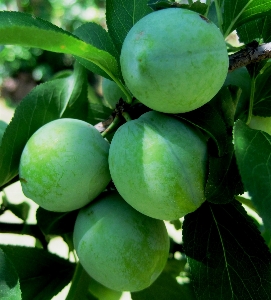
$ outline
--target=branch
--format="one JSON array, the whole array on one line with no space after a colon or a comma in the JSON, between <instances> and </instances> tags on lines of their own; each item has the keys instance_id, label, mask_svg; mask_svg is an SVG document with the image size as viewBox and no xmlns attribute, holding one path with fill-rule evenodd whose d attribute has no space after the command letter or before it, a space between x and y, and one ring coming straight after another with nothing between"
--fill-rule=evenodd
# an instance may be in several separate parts
<instances>
[{"instance_id":1,"label":"branch","mask_svg":"<svg viewBox=\"0 0 271 300\"><path fill-rule=\"evenodd\" d=\"M271 58L271 43L267 43L259 45L255 45L253 42L249 44L245 48L229 56L229 72L231 72L236 69L247 65L253 63L259 62L269 58Z\"/></svg>"}]
</instances>

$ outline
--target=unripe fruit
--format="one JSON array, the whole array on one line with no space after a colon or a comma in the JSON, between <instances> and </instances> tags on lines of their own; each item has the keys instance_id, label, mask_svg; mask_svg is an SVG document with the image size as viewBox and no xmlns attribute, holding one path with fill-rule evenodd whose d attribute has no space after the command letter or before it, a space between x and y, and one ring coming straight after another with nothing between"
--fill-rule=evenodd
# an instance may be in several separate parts
<instances>
[{"instance_id":1,"label":"unripe fruit","mask_svg":"<svg viewBox=\"0 0 271 300\"><path fill-rule=\"evenodd\" d=\"M122 199L117 192L99 196L96 200L86 207L81 209L79 213L75 224L73 236L75 248L81 264L91 277L110 289L121 291L138 291L146 288L153 283L162 271L166 263L169 250L169 238L163 221L150 218L142 214L135 210Z\"/></svg>"},{"instance_id":2,"label":"unripe fruit","mask_svg":"<svg viewBox=\"0 0 271 300\"><path fill-rule=\"evenodd\" d=\"M105 105L112 109L114 109L116 105L120 99L121 98L125 99L125 95L124 94L119 87L115 82L110 80L106 78L103 78L102 81L102 88Z\"/></svg>"},{"instance_id":3,"label":"unripe fruit","mask_svg":"<svg viewBox=\"0 0 271 300\"><path fill-rule=\"evenodd\" d=\"M271 135L271 117L270 117L252 116L249 125L250 128L263 131Z\"/></svg>"},{"instance_id":4,"label":"unripe fruit","mask_svg":"<svg viewBox=\"0 0 271 300\"><path fill-rule=\"evenodd\" d=\"M19 174L22 187L24 194L45 209L57 212L62 212L71 211L82 207L87 204L99 195L104 189L111 179L108 167L108 160L109 144L92 125L80 120L72 119L59 119L48 123L35 132L28 141L21 155L19 170Z\"/></svg>"},{"instance_id":5,"label":"unripe fruit","mask_svg":"<svg viewBox=\"0 0 271 300\"><path fill-rule=\"evenodd\" d=\"M175 220L197 209L205 201L204 190L207 167L207 148L206 141L201 132L187 123L155 111L151 111L144 114L136 120L130 121L121 126L116 132L111 143L109 154L109 166L111 175L114 183L121 196L134 208L142 213L154 218L165 220Z\"/></svg>"},{"instance_id":6,"label":"unripe fruit","mask_svg":"<svg viewBox=\"0 0 271 300\"><path fill-rule=\"evenodd\" d=\"M228 56L225 41L218 28L209 20L195 12L186 9L170 8L151 13L139 20L128 33L124 41L121 53L120 61L122 73L126 84L134 96L145 105L155 110L167 113L181 113L193 110L203 105L212 99L222 86L228 71Z\"/></svg>"}]
</instances>

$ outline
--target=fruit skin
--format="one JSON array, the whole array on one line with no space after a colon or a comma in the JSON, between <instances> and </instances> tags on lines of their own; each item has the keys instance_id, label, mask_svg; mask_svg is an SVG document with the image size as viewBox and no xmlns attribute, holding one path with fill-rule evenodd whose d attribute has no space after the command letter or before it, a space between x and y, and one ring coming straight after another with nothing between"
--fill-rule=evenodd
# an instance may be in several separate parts
<instances>
[{"instance_id":1,"label":"fruit skin","mask_svg":"<svg viewBox=\"0 0 271 300\"><path fill-rule=\"evenodd\" d=\"M110 80L106 78L103 78L102 81L102 89L105 103L109 108L114 109L116 105L120 99L121 98L125 99L126 97L119 87L115 82Z\"/></svg>"},{"instance_id":2,"label":"fruit skin","mask_svg":"<svg viewBox=\"0 0 271 300\"><path fill-rule=\"evenodd\" d=\"M174 220L194 211L205 201L204 188L206 179L207 163L207 148L206 141L201 132L187 123L177 120L172 117L155 111L151 111L144 114L136 120L130 121L121 126L116 132L111 143L109 154L109 165L111 176L116 187L121 196L133 207L140 212L154 218L165 220Z\"/></svg>"},{"instance_id":3,"label":"fruit skin","mask_svg":"<svg viewBox=\"0 0 271 300\"><path fill-rule=\"evenodd\" d=\"M221 89L227 74L229 61L225 41L218 28L209 20L195 12L186 9L176 8L169 8L148 14L136 23L128 33L123 43L120 60L121 68L125 83L135 97L144 104L154 110L167 113L181 113L193 110L207 103Z\"/></svg>"},{"instance_id":4,"label":"fruit skin","mask_svg":"<svg viewBox=\"0 0 271 300\"><path fill-rule=\"evenodd\" d=\"M250 128L263 131L271 135L271 117L270 117L252 116L249 125Z\"/></svg>"},{"instance_id":5,"label":"fruit skin","mask_svg":"<svg viewBox=\"0 0 271 300\"><path fill-rule=\"evenodd\" d=\"M44 125L31 136L24 149L21 156L19 170L19 174L22 187L24 194L42 207L50 211L61 212L71 211L82 207L87 204L99 195L111 180L108 165L108 159L109 145L92 125L80 120L66 118L55 120Z\"/></svg>"},{"instance_id":6,"label":"fruit skin","mask_svg":"<svg viewBox=\"0 0 271 300\"><path fill-rule=\"evenodd\" d=\"M90 276L105 286L111 289L121 291L138 291L148 287L152 284L162 271L167 261L169 249L169 238L163 221L150 218L138 212L125 202L117 192L111 192L104 195L100 195L96 200L80 210L75 224L73 236L74 244L80 263Z\"/></svg>"}]
</instances>

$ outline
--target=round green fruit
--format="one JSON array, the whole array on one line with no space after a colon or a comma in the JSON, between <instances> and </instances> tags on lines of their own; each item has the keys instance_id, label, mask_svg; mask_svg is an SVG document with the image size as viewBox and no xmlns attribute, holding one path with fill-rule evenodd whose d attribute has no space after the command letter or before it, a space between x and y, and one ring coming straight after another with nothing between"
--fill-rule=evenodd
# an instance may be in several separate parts
<instances>
[{"instance_id":1,"label":"round green fruit","mask_svg":"<svg viewBox=\"0 0 271 300\"><path fill-rule=\"evenodd\" d=\"M89 274L93 278L108 288L119 291L138 291L148 287L153 283L162 271L167 261L169 249L169 238L163 221L150 218L142 214L135 210L122 199L119 194L115 192L104 195L100 195L93 203L81 209L76 220L73 236L74 246L80 262L83 267Z\"/></svg>"},{"instance_id":2,"label":"round green fruit","mask_svg":"<svg viewBox=\"0 0 271 300\"><path fill-rule=\"evenodd\" d=\"M181 113L193 110L203 105L212 99L222 86L227 75L229 62L225 41L218 28L211 21L195 12L186 9L176 8L170 8L151 13L144 17L135 24L128 33L123 44L120 60L121 68L124 80L133 95L146 106L158 111L168 113Z\"/></svg>"},{"instance_id":3,"label":"round green fruit","mask_svg":"<svg viewBox=\"0 0 271 300\"><path fill-rule=\"evenodd\" d=\"M102 88L105 105L112 109L114 109L120 98L126 99L125 95L124 94L119 87L115 82L110 80L106 78L103 78L102 81Z\"/></svg>"},{"instance_id":4,"label":"round green fruit","mask_svg":"<svg viewBox=\"0 0 271 300\"><path fill-rule=\"evenodd\" d=\"M112 141L109 152L109 165L111 176L116 187L121 196L133 207L140 212L154 218L165 220L174 220L194 211L205 201L204 188L206 179L207 163L207 146L206 141L201 132L187 123L155 111L151 111L144 114L136 120L130 121L121 126L116 132Z\"/></svg>"},{"instance_id":5,"label":"round green fruit","mask_svg":"<svg viewBox=\"0 0 271 300\"><path fill-rule=\"evenodd\" d=\"M252 116L249 125L250 128L263 131L271 135L271 117L270 117Z\"/></svg>"},{"instance_id":6,"label":"round green fruit","mask_svg":"<svg viewBox=\"0 0 271 300\"><path fill-rule=\"evenodd\" d=\"M50 211L61 212L71 211L82 207L87 204L99 195L107 185L111 179L108 166L108 162L109 144L92 125L80 120L72 119L59 119L48 123L35 132L28 141L22 153L20 161L19 170L20 180L24 194L42 207Z\"/></svg>"}]
</instances>

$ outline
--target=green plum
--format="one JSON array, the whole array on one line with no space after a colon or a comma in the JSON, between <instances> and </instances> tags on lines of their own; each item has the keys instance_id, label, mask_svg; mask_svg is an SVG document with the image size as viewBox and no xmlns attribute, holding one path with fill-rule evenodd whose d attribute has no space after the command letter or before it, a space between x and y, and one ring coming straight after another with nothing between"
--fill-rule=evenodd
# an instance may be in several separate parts
<instances>
[{"instance_id":1,"label":"green plum","mask_svg":"<svg viewBox=\"0 0 271 300\"><path fill-rule=\"evenodd\" d=\"M95 127L88 123L80 120L67 118L55 120L46 124L36 131L30 138L26 144L21 156L19 168L19 172L20 180L24 194L45 209L57 212L62 212L71 211L83 207L99 195L105 188L111 179L108 164L109 143L102 137Z\"/></svg>"},{"instance_id":2,"label":"green plum","mask_svg":"<svg viewBox=\"0 0 271 300\"><path fill-rule=\"evenodd\" d=\"M73 234L74 246L80 262L83 267L91 277L105 286L111 289L119 291L139 291L151 285L161 273L167 261L169 250L169 239L165 225L163 221L148 217L140 213L127 204L117 192L111 192L99 196L96 200L80 210L76 220Z\"/></svg>"},{"instance_id":3,"label":"green plum","mask_svg":"<svg viewBox=\"0 0 271 300\"><path fill-rule=\"evenodd\" d=\"M271 135L271 117L270 117L252 116L249 125L250 128L263 131Z\"/></svg>"},{"instance_id":4,"label":"green plum","mask_svg":"<svg viewBox=\"0 0 271 300\"><path fill-rule=\"evenodd\" d=\"M199 130L185 122L159 112L153 111L144 114L136 120L129 121L123 125L116 131L111 144L109 152L109 166L112 179L120 195L133 207L140 212L154 218L165 220L174 220L194 211L205 201L204 190L207 168L207 146L206 139Z\"/></svg>"},{"instance_id":5,"label":"green plum","mask_svg":"<svg viewBox=\"0 0 271 300\"><path fill-rule=\"evenodd\" d=\"M115 82L110 80L106 78L103 78L102 81L102 88L104 100L105 105L112 109L114 109L120 98L126 99L126 97L119 87Z\"/></svg>"},{"instance_id":6,"label":"green plum","mask_svg":"<svg viewBox=\"0 0 271 300\"><path fill-rule=\"evenodd\" d=\"M122 47L120 61L123 77L127 86L135 97L144 104L154 110L166 113L182 113L196 109L211 100L222 86L227 75L229 62L226 45L223 36L217 27L205 17L187 9L175 8L171 8L153 12L147 15L138 21L127 34Z\"/></svg>"}]
</instances>

